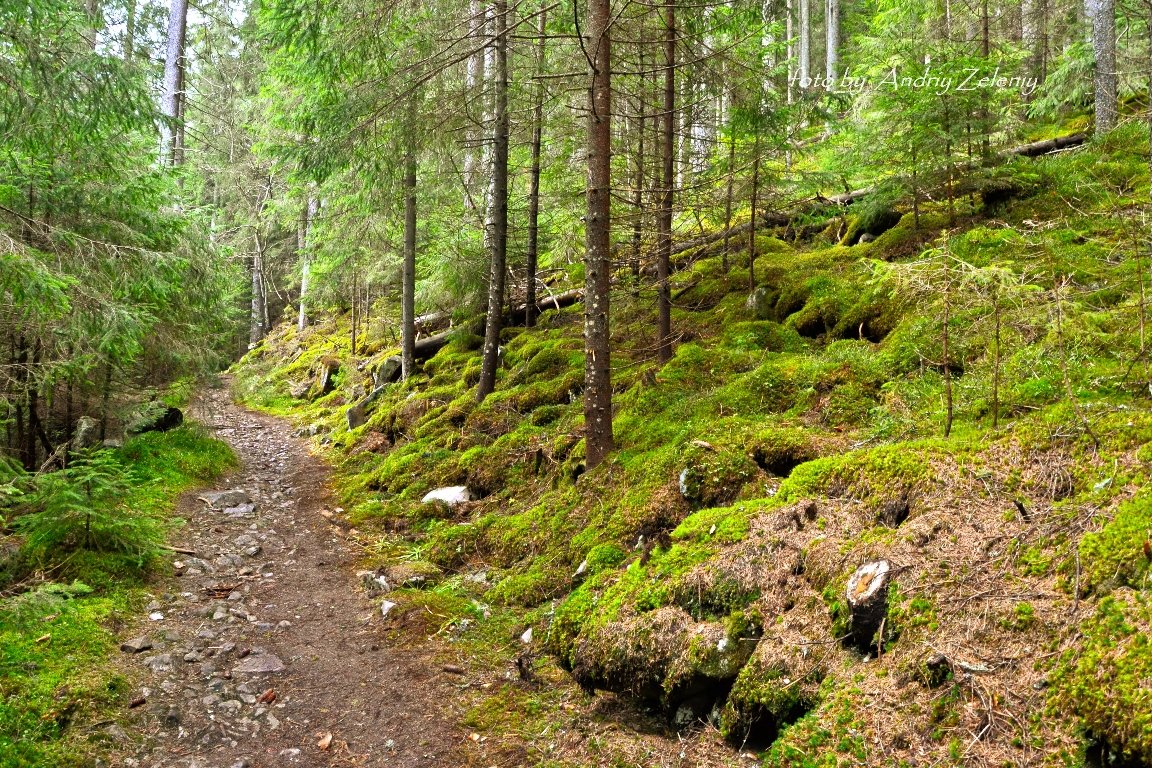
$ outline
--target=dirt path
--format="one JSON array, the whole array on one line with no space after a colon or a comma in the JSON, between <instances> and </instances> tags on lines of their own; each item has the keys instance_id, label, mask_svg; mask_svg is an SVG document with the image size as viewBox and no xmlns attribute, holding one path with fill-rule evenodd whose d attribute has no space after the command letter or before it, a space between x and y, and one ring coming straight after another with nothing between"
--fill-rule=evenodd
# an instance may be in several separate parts
<instances>
[{"instance_id":1,"label":"dirt path","mask_svg":"<svg viewBox=\"0 0 1152 768\"><path fill-rule=\"evenodd\" d=\"M198 417L233 447L243 467L217 484L216 491L238 490L231 498L201 491L181 499L180 514L189 523L177 533L176 544L197 554L173 556L177 573L135 632L151 648L121 654L141 687L136 693L134 726L145 737L142 749L124 763L141 768L261 768L265 766L450 766L471 764L466 735L455 726L453 681L426 652L387 646L380 610L356 588L356 549L322 513L328 509L328 469L283 422L231 405L225 389L208 392ZM332 741L324 748L317 744L330 732Z\"/></svg>"}]
</instances>

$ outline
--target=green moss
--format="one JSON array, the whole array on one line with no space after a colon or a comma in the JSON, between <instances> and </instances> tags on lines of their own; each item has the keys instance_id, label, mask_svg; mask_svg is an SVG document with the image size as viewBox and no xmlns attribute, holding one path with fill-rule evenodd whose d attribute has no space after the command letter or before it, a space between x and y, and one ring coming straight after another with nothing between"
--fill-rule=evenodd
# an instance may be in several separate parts
<instances>
[{"instance_id":1,"label":"green moss","mask_svg":"<svg viewBox=\"0 0 1152 768\"><path fill-rule=\"evenodd\" d=\"M1152 688L1147 684L1152 677L1152 609L1146 594L1124 588L1101 600L1094 615L1081 625L1082 641L1080 646L1064 653L1054 675L1051 702L1055 711L1071 711L1081 718L1086 728L1121 758L1152 762Z\"/></svg>"},{"instance_id":2,"label":"green moss","mask_svg":"<svg viewBox=\"0 0 1152 768\"><path fill-rule=\"evenodd\" d=\"M1083 569L1082 586L1087 589L1098 589L1122 586L1145 588L1151 564L1145 548L1152 539L1152 499L1144 493L1117 507L1114 518L1099 531L1085 535L1079 545L1081 565Z\"/></svg>"}]
</instances>

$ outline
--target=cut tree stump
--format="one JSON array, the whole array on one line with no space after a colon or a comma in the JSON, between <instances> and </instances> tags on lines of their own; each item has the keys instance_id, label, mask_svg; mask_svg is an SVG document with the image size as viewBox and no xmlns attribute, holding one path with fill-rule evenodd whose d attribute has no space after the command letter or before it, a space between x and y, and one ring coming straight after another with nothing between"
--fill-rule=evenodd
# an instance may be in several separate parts
<instances>
[{"instance_id":1,"label":"cut tree stump","mask_svg":"<svg viewBox=\"0 0 1152 768\"><path fill-rule=\"evenodd\" d=\"M891 567L886 559L861 565L848 580L846 596L851 618L850 625L850 640L852 645L864 652L868 652L877 644L876 636L884 621L887 611L887 596L891 573Z\"/></svg>"}]
</instances>

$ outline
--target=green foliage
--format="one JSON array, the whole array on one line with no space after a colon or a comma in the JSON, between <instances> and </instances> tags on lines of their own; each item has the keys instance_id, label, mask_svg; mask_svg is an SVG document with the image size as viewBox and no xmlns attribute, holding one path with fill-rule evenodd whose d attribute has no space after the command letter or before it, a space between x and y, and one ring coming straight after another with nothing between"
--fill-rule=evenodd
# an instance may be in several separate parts
<instances>
[{"instance_id":1,"label":"green foliage","mask_svg":"<svg viewBox=\"0 0 1152 768\"><path fill-rule=\"evenodd\" d=\"M36 560L47 562L57 559L76 549L84 549L123 554L141 564L156 554L163 539L164 528L160 518L121 506L121 499L137 479L112 451L98 451L87 455L77 455L65 469L36 476L14 519L14 527L25 539L25 549Z\"/></svg>"}]
</instances>

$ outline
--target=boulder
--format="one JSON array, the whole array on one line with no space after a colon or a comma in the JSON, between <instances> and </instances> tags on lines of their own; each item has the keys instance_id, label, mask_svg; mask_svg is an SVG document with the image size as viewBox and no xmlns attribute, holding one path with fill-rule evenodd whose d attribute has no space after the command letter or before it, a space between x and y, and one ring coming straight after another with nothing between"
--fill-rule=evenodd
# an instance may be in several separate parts
<instances>
[{"instance_id":1,"label":"boulder","mask_svg":"<svg viewBox=\"0 0 1152 768\"><path fill-rule=\"evenodd\" d=\"M402 369L402 361L400 357L393 355L383 360L376 369L373 375L374 386L378 388L386 384L393 383L400 380Z\"/></svg>"},{"instance_id":2,"label":"boulder","mask_svg":"<svg viewBox=\"0 0 1152 768\"><path fill-rule=\"evenodd\" d=\"M99 422L95 419L88 416L82 416L77 422L72 440L72 448L75 450L84 450L94 447L100 442L99 435Z\"/></svg>"},{"instance_id":3,"label":"boulder","mask_svg":"<svg viewBox=\"0 0 1152 768\"><path fill-rule=\"evenodd\" d=\"M157 402L151 402L130 422L126 432L131 435L135 435L157 431L168 431L183 425L184 415L180 409L166 406Z\"/></svg>"},{"instance_id":4,"label":"boulder","mask_svg":"<svg viewBox=\"0 0 1152 768\"><path fill-rule=\"evenodd\" d=\"M334 358L326 358L321 361L320 372L314 384L309 391L309 395L310 399L316 399L328 394L335 388L335 377L339 370L339 361Z\"/></svg>"},{"instance_id":5,"label":"boulder","mask_svg":"<svg viewBox=\"0 0 1152 768\"><path fill-rule=\"evenodd\" d=\"M205 492L199 496L199 500L204 502L213 508L222 510L239 506L250 503L250 499L249 495L246 491L239 489L231 489L229 490Z\"/></svg>"},{"instance_id":6,"label":"boulder","mask_svg":"<svg viewBox=\"0 0 1152 768\"><path fill-rule=\"evenodd\" d=\"M283 672L285 666L281 659L274 655L267 654L249 656L240 661L232 670L233 674L266 674Z\"/></svg>"},{"instance_id":7,"label":"boulder","mask_svg":"<svg viewBox=\"0 0 1152 768\"><path fill-rule=\"evenodd\" d=\"M364 425L367 421L367 415L369 407L384 393L386 386L378 386L364 398L347 409L346 414L348 429L355 429Z\"/></svg>"},{"instance_id":8,"label":"boulder","mask_svg":"<svg viewBox=\"0 0 1152 768\"><path fill-rule=\"evenodd\" d=\"M450 486L435 489L427 493L422 499L422 503L429 503L438 502L444 504L449 507L453 507L473 500L474 496L470 489L465 486Z\"/></svg>"},{"instance_id":9,"label":"boulder","mask_svg":"<svg viewBox=\"0 0 1152 768\"><path fill-rule=\"evenodd\" d=\"M771 289L767 286L759 286L749 295L746 301L746 308L753 317L758 320L764 320L773 319L775 310L774 301L775 297Z\"/></svg>"}]
</instances>

